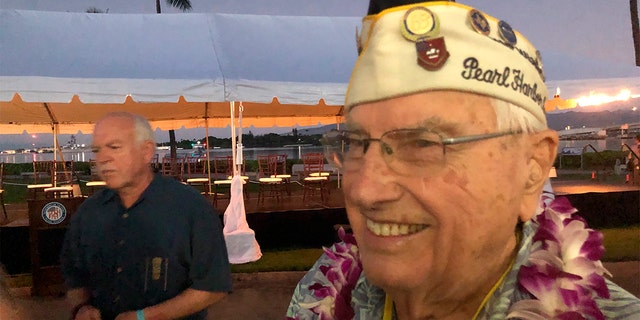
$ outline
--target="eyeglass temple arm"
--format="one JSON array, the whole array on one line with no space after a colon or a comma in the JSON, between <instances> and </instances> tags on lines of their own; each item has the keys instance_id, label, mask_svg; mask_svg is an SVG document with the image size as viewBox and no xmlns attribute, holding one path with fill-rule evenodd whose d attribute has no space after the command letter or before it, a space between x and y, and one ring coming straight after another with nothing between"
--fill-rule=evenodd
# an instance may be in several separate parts
<instances>
[{"instance_id":1,"label":"eyeglass temple arm","mask_svg":"<svg viewBox=\"0 0 640 320\"><path fill-rule=\"evenodd\" d=\"M449 145L458 144L476 141L489 139L503 136L522 133L522 131L508 131L504 132L500 132L490 133L478 135L465 136L450 138L442 138L442 145Z\"/></svg>"}]
</instances>

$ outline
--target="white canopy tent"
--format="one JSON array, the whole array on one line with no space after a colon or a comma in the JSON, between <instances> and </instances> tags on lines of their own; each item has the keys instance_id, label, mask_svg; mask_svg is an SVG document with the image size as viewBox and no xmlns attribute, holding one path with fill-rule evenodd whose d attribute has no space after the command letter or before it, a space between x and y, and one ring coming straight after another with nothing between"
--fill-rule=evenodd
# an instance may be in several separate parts
<instances>
[{"instance_id":1,"label":"white canopy tent","mask_svg":"<svg viewBox=\"0 0 640 320\"><path fill-rule=\"evenodd\" d=\"M320 17L298 17L213 14L130 15L70 13L0 10L0 133L44 132L63 133L90 133L96 120L110 111L128 111L140 114L149 119L153 126L164 130L201 127L225 127L234 122L234 101L243 102L242 118L245 125L261 127L328 124L342 122L342 102L351 69L357 56L353 37L360 18ZM254 233L247 225L242 198L242 183L235 176L229 208L225 212L225 234L230 262L243 263L259 259L261 255Z\"/></svg>"},{"instance_id":2,"label":"white canopy tent","mask_svg":"<svg viewBox=\"0 0 640 320\"><path fill-rule=\"evenodd\" d=\"M171 129L204 127L206 118L210 126L224 127L229 124L229 101L244 101L244 125L260 127L327 124L341 122L343 98L350 72L357 56L353 37L360 18L238 15L230 14L98 14L0 10L0 129L0 133L51 132L54 122L60 133L90 132L94 121L108 111L125 110L145 115L157 129Z\"/></svg>"},{"instance_id":3,"label":"white canopy tent","mask_svg":"<svg viewBox=\"0 0 640 320\"><path fill-rule=\"evenodd\" d=\"M223 14L101 14L0 10L0 134L52 132L53 123L60 133L90 133L95 120L108 111L126 110L141 114L148 118L157 129L172 129L205 127L205 119L211 127L226 127L229 123L229 101L244 101L244 125L260 127L327 124L342 122L342 103L347 81L356 59L355 34L360 22L360 17L324 17ZM637 78L589 79L547 82L551 94L560 86L563 98L572 98L601 88L628 87L636 94ZM546 66L555 66L557 53L547 48L541 48ZM584 60L578 56L573 60L562 63L573 65ZM589 61L592 66L608 66L607 62Z\"/></svg>"}]
</instances>

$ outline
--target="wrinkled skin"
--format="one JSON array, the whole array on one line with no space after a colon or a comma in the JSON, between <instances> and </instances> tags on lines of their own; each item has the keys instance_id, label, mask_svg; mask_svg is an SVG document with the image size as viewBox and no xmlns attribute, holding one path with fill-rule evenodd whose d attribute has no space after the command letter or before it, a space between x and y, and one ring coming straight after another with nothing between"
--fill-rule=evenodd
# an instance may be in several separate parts
<instances>
[{"instance_id":1,"label":"wrinkled skin","mask_svg":"<svg viewBox=\"0 0 640 320\"><path fill-rule=\"evenodd\" d=\"M385 290L393 299L400 319L471 319L486 294L506 269L515 254L517 244L514 230L519 220L528 220L535 211L541 189L554 157L558 138L552 130L536 134L519 134L446 147L446 164L429 175L402 176L390 170L381 155L379 143L373 143L364 157L362 165L355 171L345 171L343 188L348 216L360 250L364 271L368 279ZM424 127L436 130L446 137L453 137L496 132L496 117L489 98L475 94L447 91L434 91L355 106L346 117L349 130L357 129L367 133L373 138L379 138L383 133L394 129ZM416 233L402 236L377 236L367 228L367 220L379 223L419 225L426 228Z\"/></svg>"}]
</instances>

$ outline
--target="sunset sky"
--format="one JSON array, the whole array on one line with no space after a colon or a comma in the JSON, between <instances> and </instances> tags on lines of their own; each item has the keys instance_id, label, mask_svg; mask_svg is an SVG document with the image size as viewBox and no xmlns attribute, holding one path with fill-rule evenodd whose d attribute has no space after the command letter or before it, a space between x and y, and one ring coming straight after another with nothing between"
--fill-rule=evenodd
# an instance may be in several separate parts
<instances>
[{"instance_id":1,"label":"sunset sky","mask_svg":"<svg viewBox=\"0 0 640 320\"><path fill-rule=\"evenodd\" d=\"M611 78L640 76L640 68L634 66L634 58L629 9L629 0L535 0L467 0L458 2L470 5L508 22L513 28L526 36L543 54L548 80L557 80L589 78ZM286 15L306 15L361 16L367 11L368 0L243 0L192 0L193 12L211 12ZM1 0L0 9L11 9L83 12L91 6L111 13L155 13L155 1L151 0ZM162 0L163 13L177 13L176 9L171 8Z\"/></svg>"}]
</instances>

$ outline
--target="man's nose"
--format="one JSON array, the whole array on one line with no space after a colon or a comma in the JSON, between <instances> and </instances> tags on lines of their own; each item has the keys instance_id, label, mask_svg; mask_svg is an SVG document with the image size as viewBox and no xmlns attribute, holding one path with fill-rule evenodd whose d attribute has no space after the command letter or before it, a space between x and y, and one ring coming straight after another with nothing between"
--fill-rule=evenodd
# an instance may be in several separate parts
<instances>
[{"instance_id":1,"label":"man's nose","mask_svg":"<svg viewBox=\"0 0 640 320\"><path fill-rule=\"evenodd\" d=\"M362 158L360 167L356 170L350 171L344 173L345 191L346 195L352 201L358 202L361 205L368 206L372 206L378 203L392 201L397 199L401 196L400 188L396 182L397 174L389 168L378 146L374 145L369 148L369 152L365 153Z\"/></svg>"},{"instance_id":2,"label":"man's nose","mask_svg":"<svg viewBox=\"0 0 640 320\"><path fill-rule=\"evenodd\" d=\"M107 152L103 151L99 151L94 153L96 160L97 163L104 163L109 161L113 159L112 158Z\"/></svg>"}]
</instances>

